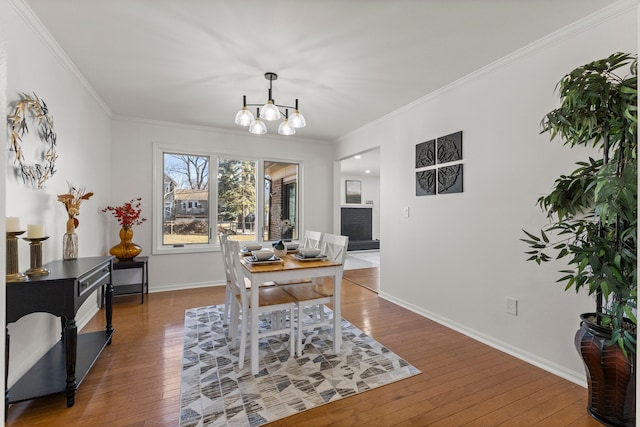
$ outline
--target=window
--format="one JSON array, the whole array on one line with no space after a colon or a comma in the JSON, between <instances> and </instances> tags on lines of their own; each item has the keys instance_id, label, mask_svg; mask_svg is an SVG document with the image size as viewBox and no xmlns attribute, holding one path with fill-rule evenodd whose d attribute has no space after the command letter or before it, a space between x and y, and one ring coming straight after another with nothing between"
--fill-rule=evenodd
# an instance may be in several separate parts
<instances>
[{"instance_id":1,"label":"window","mask_svg":"<svg viewBox=\"0 0 640 427\"><path fill-rule=\"evenodd\" d=\"M296 192L298 180L298 164L293 163L271 162L265 162L264 171L264 188L265 200L263 214L265 221L265 227L264 240L273 241L284 239L298 239L298 226L297 222L298 214L298 196Z\"/></svg>"},{"instance_id":2,"label":"window","mask_svg":"<svg viewBox=\"0 0 640 427\"><path fill-rule=\"evenodd\" d=\"M257 241L256 210L257 203L256 180L257 170L255 161L223 159L218 159L218 232L224 232L234 239L250 241Z\"/></svg>"},{"instance_id":3,"label":"window","mask_svg":"<svg viewBox=\"0 0 640 427\"><path fill-rule=\"evenodd\" d=\"M156 144L154 148L154 209L153 254L214 251L219 245L217 234L223 231L234 240L268 242L283 239L297 239L300 219L299 202L299 163L268 161L182 149L164 147ZM215 180L210 180L210 171L214 173Z\"/></svg>"},{"instance_id":4,"label":"window","mask_svg":"<svg viewBox=\"0 0 640 427\"><path fill-rule=\"evenodd\" d=\"M209 196L209 173L210 157L203 155L165 152L162 156L163 184L165 191L163 195L164 216L162 223L162 246L182 247L189 245L208 244L210 235Z\"/></svg>"}]
</instances>

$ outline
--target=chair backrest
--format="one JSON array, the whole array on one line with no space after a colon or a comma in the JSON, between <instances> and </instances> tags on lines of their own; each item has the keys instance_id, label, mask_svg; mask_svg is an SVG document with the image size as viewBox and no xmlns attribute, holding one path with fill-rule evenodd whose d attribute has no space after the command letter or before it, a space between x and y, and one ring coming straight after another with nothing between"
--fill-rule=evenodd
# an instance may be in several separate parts
<instances>
[{"instance_id":1,"label":"chair backrest","mask_svg":"<svg viewBox=\"0 0 640 427\"><path fill-rule=\"evenodd\" d=\"M302 247L312 248L316 248L316 249L320 248L320 244L322 237L322 233L317 231L306 230L304 234L304 238Z\"/></svg>"},{"instance_id":2,"label":"chair backrest","mask_svg":"<svg viewBox=\"0 0 640 427\"><path fill-rule=\"evenodd\" d=\"M346 257L349 238L346 236L330 234L324 234L322 239L322 243L321 247L322 253L334 261L344 264Z\"/></svg>"},{"instance_id":3,"label":"chair backrest","mask_svg":"<svg viewBox=\"0 0 640 427\"><path fill-rule=\"evenodd\" d=\"M229 264L229 259L227 256L227 247L226 242L228 239L228 235L223 232L219 233L219 238L221 249L223 263L225 270L226 278L227 282L231 282L231 276L230 271L231 267Z\"/></svg>"},{"instance_id":4,"label":"chair backrest","mask_svg":"<svg viewBox=\"0 0 640 427\"><path fill-rule=\"evenodd\" d=\"M248 303L248 296L246 290L244 279L244 275L242 271L243 266L240 261L240 256L239 252L240 250L239 241L228 239L225 241L226 247L225 251L230 267L230 271L231 283L234 295L241 295L243 303Z\"/></svg>"}]
</instances>

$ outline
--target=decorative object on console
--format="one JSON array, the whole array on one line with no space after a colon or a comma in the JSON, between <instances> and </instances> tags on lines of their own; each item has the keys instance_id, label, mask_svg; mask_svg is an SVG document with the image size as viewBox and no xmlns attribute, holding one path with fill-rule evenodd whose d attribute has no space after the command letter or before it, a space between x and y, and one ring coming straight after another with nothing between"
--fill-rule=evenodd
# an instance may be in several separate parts
<instances>
[{"instance_id":1,"label":"decorative object on console","mask_svg":"<svg viewBox=\"0 0 640 427\"><path fill-rule=\"evenodd\" d=\"M48 236L31 237L27 236L28 237L22 239L30 242L30 269L25 272L28 277L49 275L48 269L42 266L42 242L48 239Z\"/></svg>"},{"instance_id":2,"label":"decorative object on console","mask_svg":"<svg viewBox=\"0 0 640 427\"><path fill-rule=\"evenodd\" d=\"M119 233L120 243L110 249L110 254L121 260L128 260L132 259L141 253L142 249L140 246L132 242L133 235L132 226L142 224L146 219L141 217L141 198L139 197L123 204L122 206L108 206L101 210L104 212L111 211L118 221L122 228Z\"/></svg>"},{"instance_id":3,"label":"decorative object on console","mask_svg":"<svg viewBox=\"0 0 640 427\"><path fill-rule=\"evenodd\" d=\"M45 237L45 225L43 224L28 224L27 227L27 238L41 238Z\"/></svg>"},{"instance_id":4,"label":"decorative object on console","mask_svg":"<svg viewBox=\"0 0 640 427\"><path fill-rule=\"evenodd\" d=\"M79 215L79 209L82 202L89 199L95 194L91 192L86 192L84 188L77 188L69 184L69 192L66 194L58 195L58 200L64 205L68 215L68 219L66 223L66 231L63 240L63 259L74 259L78 258L78 238L75 229L79 226L79 220L75 217Z\"/></svg>"},{"instance_id":5,"label":"decorative object on console","mask_svg":"<svg viewBox=\"0 0 640 427\"><path fill-rule=\"evenodd\" d=\"M295 129L305 127L306 121L303 115L299 112L298 105L298 99L295 100L295 106L289 106L276 104L272 95L272 82L278 78L277 74L272 72L268 72L263 76L269 81L268 98L266 104L247 104L246 100L246 96L243 96L243 108L236 114L235 121L237 125L249 127L249 132L255 134L263 134L267 133L267 128L264 120L272 121L281 119L283 115L285 120L281 122L278 129L278 133L286 136L295 134ZM247 108L247 106L262 106L262 115L258 107L256 118ZM290 116L288 112L289 109L295 110ZM284 113L280 112L280 108L285 108Z\"/></svg>"},{"instance_id":6,"label":"decorative object on console","mask_svg":"<svg viewBox=\"0 0 640 427\"><path fill-rule=\"evenodd\" d=\"M22 282L28 280L27 276L19 272L19 262L17 241L17 237L25 232L20 230L20 221L18 217L6 217L6 282Z\"/></svg>"},{"instance_id":7,"label":"decorative object on console","mask_svg":"<svg viewBox=\"0 0 640 427\"><path fill-rule=\"evenodd\" d=\"M49 115L46 103L35 95L31 96L22 93L22 98L17 102L13 115L9 116L10 148L15 154L14 164L16 164L17 173L21 174L24 182L28 182L32 185L37 185L37 188L42 188L45 181L55 174L55 162L57 158L56 149L56 135L53 129L53 118ZM25 160L21 143L23 138L28 132L27 117L34 117L38 125L38 135L47 145L46 149L41 151L43 155L43 163L28 164Z\"/></svg>"},{"instance_id":8,"label":"decorative object on console","mask_svg":"<svg viewBox=\"0 0 640 427\"><path fill-rule=\"evenodd\" d=\"M17 217L7 217L6 220L6 231L9 232L15 232L20 231L20 219Z\"/></svg>"}]
</instances>

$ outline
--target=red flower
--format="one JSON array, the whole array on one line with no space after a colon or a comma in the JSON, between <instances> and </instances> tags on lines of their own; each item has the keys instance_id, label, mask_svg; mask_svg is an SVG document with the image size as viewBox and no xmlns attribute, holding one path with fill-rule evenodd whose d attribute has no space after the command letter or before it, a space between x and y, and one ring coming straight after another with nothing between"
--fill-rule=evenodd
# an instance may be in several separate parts
<instances>
[{"instance_id":1,"label":"red flower","mask_svg":"<svg viewBox=\"0 0 640 427\"><path fill-rule=\"evenodd\" d=\"M147 219L141 217L141 198L137 198L125 203L121 206L108 206L101 211L104 212L111 211L122 227L129 228L134 225L139 225Z\"/></svg>"}]
</instances>

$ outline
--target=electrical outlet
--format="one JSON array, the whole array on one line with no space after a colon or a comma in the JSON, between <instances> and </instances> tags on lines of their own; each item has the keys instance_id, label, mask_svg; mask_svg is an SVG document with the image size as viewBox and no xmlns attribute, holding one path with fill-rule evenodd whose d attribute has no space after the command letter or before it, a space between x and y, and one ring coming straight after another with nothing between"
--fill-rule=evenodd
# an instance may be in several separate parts
<instances>
[{"instance_id":1,"label":"electrical outlet","mask_svg":"<svg viewBox=\"0 0 640 427\"><path fill-rule=\"evenodd\" d=\"M409 207L407 206L403 208L403 217L405 218L409 218L410 214L409 211Z\"/></svg>"},{"instance_id":2,"label":"electrical outlet","mask_svg":"<svg viewBox=\"0 0 640 427\"><path fill-rule=\"evenodd\" d=\"M509 314L516 316L517 314L517 299L509 297L507 297L506 300L506 313Z\"/></svg>"}]
</instances>

